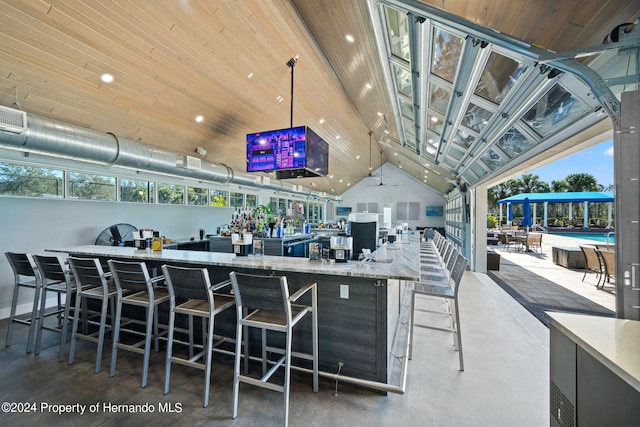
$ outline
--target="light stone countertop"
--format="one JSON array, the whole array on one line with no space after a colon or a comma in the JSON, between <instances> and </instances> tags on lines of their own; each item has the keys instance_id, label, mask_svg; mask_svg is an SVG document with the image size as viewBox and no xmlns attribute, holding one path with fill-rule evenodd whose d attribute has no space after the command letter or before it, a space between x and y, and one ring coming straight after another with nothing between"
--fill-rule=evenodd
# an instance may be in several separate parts
<instances>
[{"instance_id":1,"label":"light stone countertop","mask_svg":"<svg viewBox=\"0 0 640 427\"><path fill-rule=\"evenodd\" d=\"M640 321L611 318L567 313L552 313L547 313L552 320L551 324L566 335L589 354L596 359L638 391L640 392Z\"/></svg>"},{"instance_id":2,"label":"light stone countertop","mask_svg":"<svg viewBox=\"0 0 640 427\"><path fill-rule=\"evenodd\" d=\"M419 243L406 241L384 245L374 252L375 257L381 259L391 259L393 262L370 262L350 261L343 263L310 261L306 258L274 256L239 256L229 253L210 252L164 249L160 251L152 251L142 250L132 247L123 247L88 245L46 249L48 251L75 255L107 257L144 261L171 262L257 269L268 270L289 271L303 273L383 279L393 279L413 281L419 280Z\"/></svg>"}]
</instances>

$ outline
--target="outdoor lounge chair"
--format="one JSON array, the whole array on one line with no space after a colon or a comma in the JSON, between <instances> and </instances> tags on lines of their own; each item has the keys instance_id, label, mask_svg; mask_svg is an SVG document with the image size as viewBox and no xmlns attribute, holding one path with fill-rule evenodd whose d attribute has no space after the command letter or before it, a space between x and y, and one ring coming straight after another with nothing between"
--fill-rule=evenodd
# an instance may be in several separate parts
<instances>
[{"instance_id":1,"label":"outdoor lounge chair","mask_svg":"<svg viewBox=\"0 0 640 427\"><path fill-rule=\"evenodd\" d=\"M592 272L596 273L597 281L598 279L596 286L598 286L602 277L603 267L600 260L595 247L591 246L586 246L580 245L580 248L584 256L585 260L585 267L583 276L582 281L584 281L586 276L587 272Z\"/></svg>"}]
</instances>

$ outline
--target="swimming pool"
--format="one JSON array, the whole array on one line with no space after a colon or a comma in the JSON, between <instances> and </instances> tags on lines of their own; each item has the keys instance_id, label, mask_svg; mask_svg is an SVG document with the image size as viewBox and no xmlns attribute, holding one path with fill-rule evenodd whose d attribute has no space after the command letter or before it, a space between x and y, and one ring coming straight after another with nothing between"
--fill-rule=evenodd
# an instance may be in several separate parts
<instances>
[{"instance_id":1,"label":"swimming pool","mask_svg":"<svg viewBox=\"0 0 640 427\"><path fill-rule=\"evenodd\" d=\"M564 233L550 233L553 235L568 237L576 238L586 240L590 240L597 241L605 243L607 242L607 232L603 233L597 233L591 232L587 233L573 232L568 232ZM615 236L612 234L609 238L609 243L615 243Z\"/></svg>"}]
</instances>

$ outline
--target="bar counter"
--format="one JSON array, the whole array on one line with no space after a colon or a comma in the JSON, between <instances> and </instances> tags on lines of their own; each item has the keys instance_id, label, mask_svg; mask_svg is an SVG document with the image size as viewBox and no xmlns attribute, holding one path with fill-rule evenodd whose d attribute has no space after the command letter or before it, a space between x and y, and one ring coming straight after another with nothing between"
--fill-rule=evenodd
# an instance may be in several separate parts
<instances>
[{"instance_id":1,"label":"bar counter","mask_svg":"<svg viewBox=\"0 0 640 427\"><path fill-rule=\"evenodd\" d=\"M408 304L401 304L410 293L411 282L419 280L419 244L405 237L404 241L384 245L372 254L375 258L389 260L393 262L367 262L351 261L344 263L310 261L305 258L270 256L238 256L226 253L172 250L150 251L127 247L97 246L93 245L53 248L46 250L71 255L146 262L150 269L165 264L188 266L203 266L208 269L213 283L228 279L229 272L234 271L255 274L286 275L292 293L310 281L318 282L319 363L325 377L335 378L339 363L343 364L340 375L343 380L383 391L404 392L405 357L399 360L394 356L405 356L407 336L401 319L408 319ZM294 339L302 352L310 349L307 327L304 323ZM235 335L235 315L216 319L216 331L220 323L230 334Z\"/></svg>"}]
</instances>

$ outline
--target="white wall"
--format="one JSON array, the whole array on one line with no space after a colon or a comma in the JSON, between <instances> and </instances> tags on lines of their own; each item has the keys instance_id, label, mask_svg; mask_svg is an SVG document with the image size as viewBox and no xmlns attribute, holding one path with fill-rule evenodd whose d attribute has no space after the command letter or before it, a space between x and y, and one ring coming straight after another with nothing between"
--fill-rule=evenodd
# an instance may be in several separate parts
<instances>
[{"instance_id":1,"label":"white wall","mask_svg":"<svg viewBox=\"0 0 640 427\"><path fill-rule=\"evenodd\" d=\"M217 226L229 222L233 208L177 205L146 204L9 197L0 197L0 279L0 318L5 318L9 316L14 284L12 272L4 253L8 251L38 254L45 254L44 249L76 245L93 244L99 233L111 225L122 222L131 224L139 228L149 228L160 231L164 236L175 239L184 239L193 236L197 238L199 229L202 228L208 233L214 234ZM33 295L28 291L21 291L20 304L26 304L29 311Z\"/></svg>"},{"instance_id":2,"label":"white wall","mask_svg":"<svg viewBox=\"0 0 640 427\"><path fill-rule=\"evenodd\" d=\"M380 168L372 173L376 176L365 178L342 195L342 202L339 206L351 207L356 212L357 203L377 203L378 213L382 213L382 206L389 205L392 209L392 227L401 222L408 222L410 228L423 227L444 227L445 221L445 216L426 216L426 206L445 206L445 200L443 196L425 184L415 179L390 163L385 163L382 167L382 181L384 185L380 186ZM420 202L420 219L413 221L397 221L397 202Z\"/></svg>"}]
</instances>

